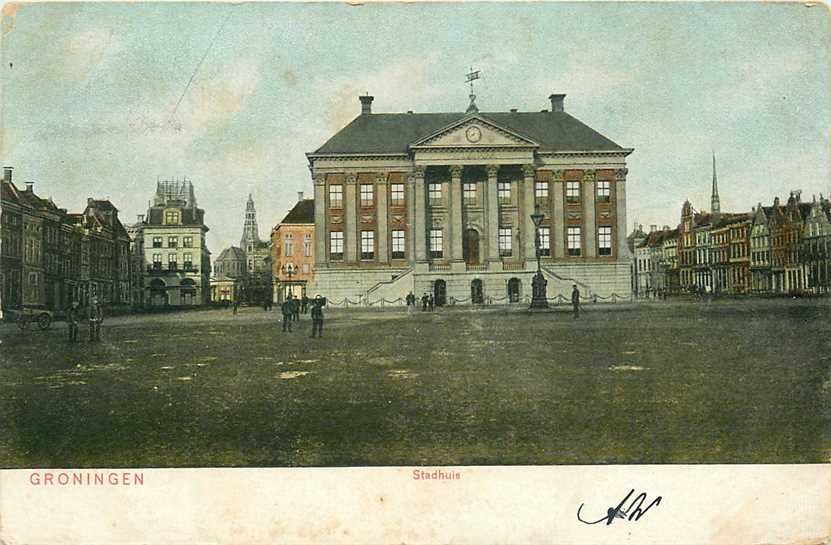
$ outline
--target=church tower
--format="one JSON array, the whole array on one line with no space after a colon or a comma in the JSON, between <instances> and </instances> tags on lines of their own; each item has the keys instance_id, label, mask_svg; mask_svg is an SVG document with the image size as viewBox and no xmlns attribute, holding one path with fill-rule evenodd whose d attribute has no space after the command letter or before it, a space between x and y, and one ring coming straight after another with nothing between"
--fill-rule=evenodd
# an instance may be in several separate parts
<instances>
[{"instance_id":1,"label":"church tower","mask_svg":"<svg viewBox=\"0 0 831 545\"><path fill-rule=\"evenodd\" d=\"M713 166L712 183L711 206L711 212L714 214L720 214L720 201L718 191L718 187L716 167L716 160L714 152L713 155Z\"/></svg>"},{"instance_id":2,"label":"church tower","mask_svg":"<svg viewBox=\"0 0 831 545\"><path fill-rule=\"evenodd\" d=\"M252 196L249 193L249 196L246 207L244 229L240 244L240 247L246 252L250 253L255 250L260 242L258 232L258 228L256 220L256 212Z\"/></svg>"}]
</instances>

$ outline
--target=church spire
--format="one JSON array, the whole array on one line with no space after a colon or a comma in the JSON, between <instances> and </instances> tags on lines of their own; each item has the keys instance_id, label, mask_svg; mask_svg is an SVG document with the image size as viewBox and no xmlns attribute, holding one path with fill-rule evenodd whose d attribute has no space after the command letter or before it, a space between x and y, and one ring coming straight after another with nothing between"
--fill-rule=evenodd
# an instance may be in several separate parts
<instances>
[{"instance_id":1,"label":"church spire","mask_svg":"<svg viewBox=\"0 0 831 545\"><path fill-rule=\"evenodd\" d=\"M256 212L252 196L249 192L249 197L246 206L244 229L240 244L241 248L245 251L250 251L260 242L256 217Z\"/></svg>"},{"instance_id":2,"label":"church spire","mask_svg":"<svg viewBox=\"0 0 831 545\"><path fill-rule=\"evenodd\" d=\"M716 159L713 151L713 165L712 184L711 205L711 209L712 213L716 214L720 214L720 201L718 191L718 187L716 165Z\"/></svg>"}]
</instances>

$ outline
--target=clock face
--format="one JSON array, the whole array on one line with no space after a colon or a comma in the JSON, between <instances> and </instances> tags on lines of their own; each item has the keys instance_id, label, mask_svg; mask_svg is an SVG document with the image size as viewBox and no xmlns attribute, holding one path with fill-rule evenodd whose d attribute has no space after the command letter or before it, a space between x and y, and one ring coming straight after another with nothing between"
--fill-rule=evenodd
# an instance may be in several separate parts
<instances>
[{"instance_id":1,"label":"clock face","mask_svg":"<svg viewBox=\"0 0 831 545\"><path fill-rule=\"evenodd\" d=\"M482 135L480 127L474 125L467 129L465 134L468 141L472 143L476 143L480 141Z\"/></svg>"}]
</instances>

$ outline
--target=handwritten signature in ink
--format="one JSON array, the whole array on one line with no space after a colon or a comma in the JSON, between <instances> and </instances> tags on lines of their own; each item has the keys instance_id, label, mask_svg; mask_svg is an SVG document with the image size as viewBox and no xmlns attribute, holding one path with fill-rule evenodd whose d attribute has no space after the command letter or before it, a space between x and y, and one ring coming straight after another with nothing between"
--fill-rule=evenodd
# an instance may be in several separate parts
<instances>
[{"instance_id":1,"label":"handwritten signature in ink","mask_svg":"<svg viewBox=\"0 0 831 545\"><path fill-rule=\"evenodd\" d=\"M581 511L584 505L580 505L577 512L577 517L580 522L590 525L597 524L603 522L610 526L614 520L619 518L630 521L637 521L649 511L653 507L660 505L663 497L659 496L653 500L644 508L643 506L647 499L646 493L642 492L630 500L635 492L632 488L627 495L622 499L616 507L608 509L605 517L592 521L587 521L581 517Z\"/></svg>"}]
</instances>

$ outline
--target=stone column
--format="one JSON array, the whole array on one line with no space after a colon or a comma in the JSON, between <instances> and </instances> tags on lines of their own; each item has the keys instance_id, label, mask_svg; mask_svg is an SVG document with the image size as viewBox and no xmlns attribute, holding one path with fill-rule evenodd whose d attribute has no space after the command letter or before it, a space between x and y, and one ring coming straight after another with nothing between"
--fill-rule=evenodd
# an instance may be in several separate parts
<instances>
[{"instance_id":1,"label":"stone column","mask_svg":"<svg viewBox=\"0 0 831 545\"><path fill-rule=\"evenodd\" d=\"M320 174L313 175L314 191L314 204L315 246L314 250L315 258L315 269L323 268L328 264L327 230L326 219L327 207L325 175Z\"/></svg>"},{"instance_id":2,"label":"stone column","mask_svg":"<svg viewBox=\"0 0 831 545\"><path fill-rule=\"evenodd\" d=\"M585 170L583 177L583 185L581 193L582 199L582 203L584 238L585 245L583 255L589 257L595 257L597 254L595 208L595 190L596 172L593 170Z\"/></svg>"},{"instance_id":3,"label":"stone column","mask_svg":"<svg viewBox=\"0 0 831 545\"><path fill-rule=\"evenodd\" d=\"M458 261L463 260L462 243L462 184L461 180L462 170L462 166L451 166L450 171L451 175L450 190L450 243L451 252L450 256L451 260Z\"/></svg>"},{"instance_id":4,"label":"stone column","mask_svg":"<svg viewBox=\"0 0 831 545\"><path fill-rule=\"evenodd\" d=\"M415 193L414 205L415 213L412 223L415 241L415 260L418 262L427 262L426 243L427 228L426 221L426 200L425 171L424 167L416 167L413 172L412 177Z\"/></svg>"},{"instance_id":5,"label":"stone column","mask_svg":"<svg viewBox=\"0 0 831 545\"><path fill-rule=\"evenodd\" d=\"M376 218L377 232L376 237L377 261L380 263L389 263L388 241L389 237L387 199L388 192L387 177L386 173L379 173L376 178Z\"/></svg>"},{"instance_id":6,"label":"stone column","mask_svg":"<svg viewBox=\"0 0 831 545\"><path fill-rule=\"evenodd\" d=\"M415 264L416 256L415 232L416 224L415 220L416 214L416 181L415 177L412 173L407 176L406 193L407 214L406 223L406 243L408 260L411 266Z\"/></svg>"},{"instance_id":7,"label":"stone column","mask_svg":"<svg viewBox=\"0 0 831 545\"><path fill-rule=\"evenodd\" d=\"M522 165L523 177L523 197L522 204L519 209L519 213L520 217L518 223L521 227L522 231L522 255L527 260L531 260L535 259L535 227L530 215L534 212L535 202L534 192L535 176L535 169L532 164Z\"/></svg>"},{"instance_id":8,"label":"stone column","mask_svg":"<svg viewBox=\"0 0 831 545\"><path fill-rule=\"evenodd\" d=\"M564 244L565 232L564 184L563 170L554 170L552 187L553 193L553 205L551 223L550 242L554 258L563 258L565 254Z\"/></svg>"},{"instance_id":9,"label":"stone column","mask_svg":"<svg viewBox=\"0 0 831 545\"><path fill-rule=\"evenodd\" d=\"M499 212L498 187L498 174L499 166L490 164L487 168L487 209L485 213L487 229L487 259L490 261L499 261L498 244Z\"/></svg>"},{"instance_id":10,"label":"stone column","mask_svg":"<svg viewBox=\"0 0 831 545\"><path fill-rule=\"evenodd\" d=\"M345 251L344 262L353 262L357 261L357 245L358 241L357 224L357 212L356 191L357 177L355 173L349 173L345 175L344 199L343 203L344 219L344 239Z\"/></svg>"},{"instance_id":11,"label":"stone column","mask_svg":"<svg viewBox=\"0 0 831 545\"><path fill-rule=\"evenodd\" d=\"M624 168L615 171L615 196L616 212L615 210L616 221L614 238L617 242L616 254L617 260L626 260L631 258L628 246L626 228L627 224L626 213L626 177L628 170Z\"/></svg>"}]
</instances>

